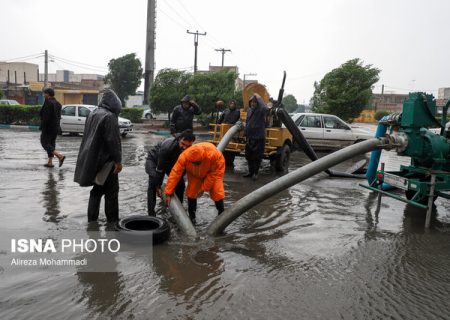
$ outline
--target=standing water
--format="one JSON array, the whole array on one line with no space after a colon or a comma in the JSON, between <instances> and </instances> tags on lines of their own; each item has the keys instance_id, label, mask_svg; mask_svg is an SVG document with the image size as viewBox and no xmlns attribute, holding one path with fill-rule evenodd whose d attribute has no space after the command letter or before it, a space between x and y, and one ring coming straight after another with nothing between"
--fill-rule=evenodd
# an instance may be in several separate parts
<instances>
[{"instance_id":1,"label":"standing water","mask_svg":"<svg viewBox=\"0 0 450 320\"><path fill-rule=\"evenodd\" d=\"M448 319L450 307L448 296L450 289L450 232L447 226L450 219L450 202L437 199L432 230L424 230L424 211L386 197L377 205L378 196L358 186L361 180L333 178L320 174L269 199L246 213L229 226L224 235L215 239L205 236L206 228L216 215L214 204L206 195L199 200L196 228L201 236L197 241L186 238L172 225L172 237L167 243L155 246L152 261L110 260L116 271L107 273L69 272L0 272L0 319L77 319L106 318L157 319L161 318L230 319L297 319L301 318L346 319ZM86 211L90 188L82 188L72 181L81 137L59 137L56 144L67 157L62 168L47 169L43 167L46 156L39 144L39 133L3 130L0 134L0 229L33 229L53 237L63 237L68 230L87 230ZM123 140L123 171L120 175L120 211L122 217L138 213L146 214L146 191L148 180L144 170L147 149L162 139L151 135L134 134ZM226 190L225 207L229 206L243 196L276 178L266 162L259 180L254 183L240 176L246 171L245 159L236 158L234 171L227 169L224 181ZM294 153L291 159L291 170L310 162L302 153ZM385 153L385 161L403 162L393 154ZM158 214L167 217L168 213L158 204ZM337 168L344 169L353 163L348 161ZM104 214L101 210L100 226L104 224Z\"/></svg>"}]
</instances>

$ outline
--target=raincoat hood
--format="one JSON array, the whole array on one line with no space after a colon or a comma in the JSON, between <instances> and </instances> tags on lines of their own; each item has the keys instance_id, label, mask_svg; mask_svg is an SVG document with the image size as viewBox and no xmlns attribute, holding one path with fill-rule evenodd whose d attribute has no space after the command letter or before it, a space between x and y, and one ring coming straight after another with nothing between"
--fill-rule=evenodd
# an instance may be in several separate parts
<instances>
[{"instance_id":1,"label":"raincoat hood","mask_svg":"<svg viewBox=\"0 0 450 320\"><path fill-rule=\"evenodd\" d=\"M109 110L115 114L118 115L120 114L122 108L122 104L119 98L114 91L110 89L106 89L103 93L101 99L99 103L99 107L105 108Z\"/></svg>"}]
</instances>

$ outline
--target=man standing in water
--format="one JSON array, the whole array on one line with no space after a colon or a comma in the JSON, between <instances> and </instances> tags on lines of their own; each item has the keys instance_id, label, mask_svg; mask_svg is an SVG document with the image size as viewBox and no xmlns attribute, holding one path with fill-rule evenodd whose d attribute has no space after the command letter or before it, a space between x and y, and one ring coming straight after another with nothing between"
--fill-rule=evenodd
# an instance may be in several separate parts
<instances>
[{"instance_id":1,"label":"man standing in water","mask_svg":"<svg viewBox=\"0 0 450 320\"><path fill-rule=\"evenodd\" d=\"M149 182L147 195L148 215L155 216L156 195L162 197L161 186L165 175L169 175L172 169L182 152L191 146L195 140L195 136L192 132L192 130L186 130L181 133L176 135L175 137L169 138L159 143L149 151L146 162L145 167L146 172L149 176ZM181 202L183 202L183 196L185 188L184 180L181 178L175 189L175 193Z\"/></svg>"},{"instance_id":2,"label":"man standing in water","mask_svg":"<svg viewBox=\"0 0 450 320\"><path fill-rule=\"evenodd\" d=\"M197 103L188 95L187 95L182 98L180 102L181 104L176 106L173 110L172 115L170 121L170 132L174 137L176 133L180 133L188 129L193 130L193 121L194 115L198 115L202 113Z\"/></svg>"},{"instance_id":3,"label":"man standing in water","mask_svg":"<svg viewBox=\"0 0 450 320\"><path fill-rule=\"evenodd\" d=\"M119 220L118 203L119 183L118 174L122 169L122 155L120 133L118 122L118 116L121 110L122 105L120 100L113 90L107 88L103 94L100 102L98 108L91 112L87 118L82 141L80 147L77 161L75 171L74 181L81 186L93 186L90 195L88 207L88 222L93 222L98 220L101 197L105 194L105 212L108 222L114 222Z\"/></svg>"},{"instance_id":4,"label":"man standing in water","mask_svg":"<svg viewBox=\"0 0 450 320\"><path fill-rule=\"evenodd\" d=\"M42 146L47 153L48 157L48 161L44 166L49 168L53 168L54 166L52 162L55 155L58 159L60 168L62 166L65 159L65 156L55 150L56 144L55 146L57 135L59 130L61 114L61 105L55 98L55 91L51 88L46 88L44 92L45 101L40 111L41 126L40 124L41 133L40 140Z\"/></svg>"},{"instance_id":5,"label":"man standing in water","mask_svg":"<svg viewBox=\"0 0 450 320\"><path fill-rule=\"evenodd\" d=\"M250 98L245 127L246 142L245 151L245 156L248 163L248 173L243 176L245 177L252 178L253 180L257 179L260 166L264 155L266 132L265 126L266 122L267 108L264 102L259 94L256 93Z\"/></svg>"}]
</instances>

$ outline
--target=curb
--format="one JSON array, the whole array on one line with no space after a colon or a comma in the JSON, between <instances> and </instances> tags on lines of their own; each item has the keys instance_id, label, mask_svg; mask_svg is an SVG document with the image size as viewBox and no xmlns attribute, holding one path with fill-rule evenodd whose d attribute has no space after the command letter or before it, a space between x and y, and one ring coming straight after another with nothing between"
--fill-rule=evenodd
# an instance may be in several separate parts
<instances>
[{"instance_id":1,"label":"curb","mask_svg":"<svg viewBox=\"0 0 450 320\"><path fill-rule=\"evenodd\" d=\"M39 126L29 125L28 126L24 125L18 125L4 124L0 124L0 129L27 129L31 131L39 131Z\"/></svg>"}]
</instances>

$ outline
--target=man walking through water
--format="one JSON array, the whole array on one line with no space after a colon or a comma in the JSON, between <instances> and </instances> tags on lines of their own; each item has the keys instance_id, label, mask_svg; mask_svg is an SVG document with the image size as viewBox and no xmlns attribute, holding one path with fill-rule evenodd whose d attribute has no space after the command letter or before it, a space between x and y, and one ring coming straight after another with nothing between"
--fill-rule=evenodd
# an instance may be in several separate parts
<instances>
[{"instance_id":1,"label":"man walking through water","mask_svg":"<svg viewBox=\"0 0 450 320\"><path fill-rule=\"evenodd\" d=\"M122 169L122 155L120 133L118 122L118 116L121 110L122 105L120 100L113 90L107 88L103 94L100 102L98 108L91 112L87 118L85 127L76 165L74 180L81 186L93 186L90 195L88 207L88 222L94 222L98 220L101 197L105 195L105 213L108 222L116 222L119 218L118 203L119 183L118 174Z\"/></svg>"},{"instance_id":2,"label":"man walking through water","mask_svg":"<svg viewBox=\"0 0 450 320\"><path fill-rule=\"evenodd\" d=\"M47 153L48 157L48 162L43 166L50 168L54 168L53 161L53 157L57 157L59 161L59 167L62 166L65 159L65 156L55 150L56 144L56 140L58 133L60 124L61 112L61 105L55 98L55 91L51 88L45 88L44 93L45 100L40 112L40 116L41 122L40 126L41 132L40 141L42 146Z\"/></svg>"}]
</instances>

